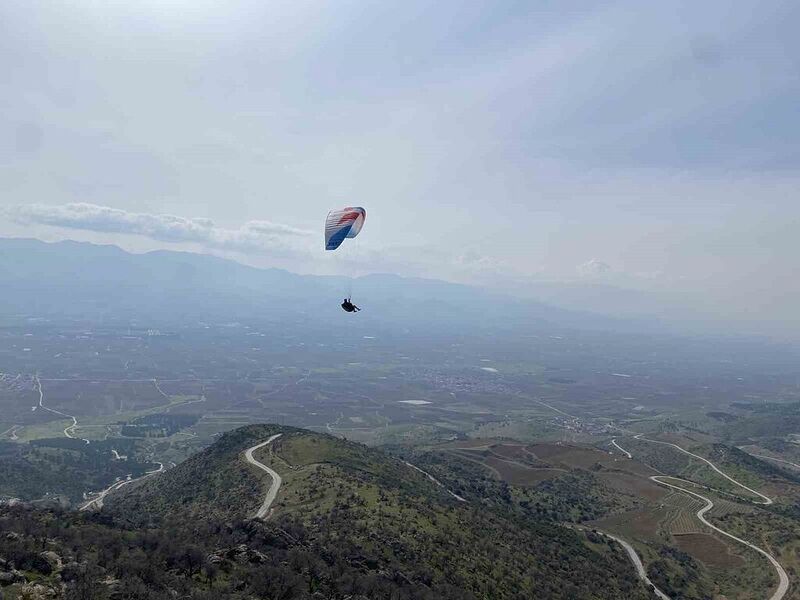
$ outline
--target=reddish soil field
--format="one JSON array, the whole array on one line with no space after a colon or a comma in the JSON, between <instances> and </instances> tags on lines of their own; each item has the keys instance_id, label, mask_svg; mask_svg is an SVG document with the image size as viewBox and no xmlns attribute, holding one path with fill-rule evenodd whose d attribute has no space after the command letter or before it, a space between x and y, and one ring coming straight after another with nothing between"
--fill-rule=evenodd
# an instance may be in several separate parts
<instances>
[{"instance_id":1,"label":"reddish soil field","mask_svg":"<svg viewBox=\"0 0 800 600\"><path fill-rule=\"evenodd\" d=\"M607 485L622 492L634 495L648 500L652 502L657 502L663 499L669 493L664 487L659 486L647 478L642 476L623 472L599 472L595 474Z\"/></svg>"},{"instance_id":2,"label":"reddish soil field","mask_svg":"<svg viewBox=\"0 0 800 600\"><path fill-rule=\"evenodd\" d=\"M568 445L546 444L536 444L526 448L535 456L552 464L565 466L569 468L576 468L589 469L594 465L598 463L607 469L627 471L631 473L645 477L655 474L656 472L636 460L628 459L617 454L610 454L597 449L580 447Z\"/></svg>"},{"instance_id":3,"label":"reddish soil field","mask_svg":"<svg viewBox=\"0 0 800 600\"><path fill-rule=\"evenodd\" d=\"M532 458L525 450L524 446L522 445L498 444L491 447L492 452L503 458L507 458L513 460L522 461L531 460Z\"/></svg>"},{"instance_id":4,"label":"reddish soil field","mask_svg":"<svg viewBox=\"0 0 800 600\"><path fill-rule=\"evenodd\" d=\"M450 455L466 460L479 465L491 472L492 476L499 480L503 480L503 477L498 470L485 462L485 458L481 453L462 449L456 449L447 451Z\"/></svg>"},{"instance_id":5,"label":"reddish soil field","mask_svg":"<svg viewBox=\"0 0 800 600\"><path fill-rule=\"evenodd\" d=\"M745 559L733 553L731 547L712 535L705 533L691 533L687 534L673 535L679 548L709 566L723 568L732 568L739 567L745 564Z\"/></svg>"},{"instance_id":6,"label":"reddish soil field","mask_svg":"<svg viewBox=\"0 0 800 600\"><path fill-rule=\"evenodd\" d=\"M554 478L564 473L564 471L555 469L546 469L532 468L519 464L510 462L494 457L488 457L483 461L486 465L492 468L500 474L501 478L509 484L521 486L531 486L545 480Z\"/></svg>"},{"instance_id":7,"label":"reddish soil field","mask_svg":"<svg viewBox=\"0 0 800 600\"><path fill-rule=\"evenodd\" d=\"M648 542L664 543L658 536L659 523L667 516L667 508L653 509L631 511L614 515L600 520L587 523L588 527L595 527L601 530L620 535L624 539L631 541L638 540Z\"/></svg>"},{"instance_id":8,"label":"reddish soil field","mask_svg":"<svg viewBox=\"0 0 800 600\"><path fill-rule=\"evenodd\" d=\"M437 448L450 449L480 448L490 447L498 442L495 440L487 439L473 439L469 440L459 440L442 444Z\"/></svg>"}]
</instances>

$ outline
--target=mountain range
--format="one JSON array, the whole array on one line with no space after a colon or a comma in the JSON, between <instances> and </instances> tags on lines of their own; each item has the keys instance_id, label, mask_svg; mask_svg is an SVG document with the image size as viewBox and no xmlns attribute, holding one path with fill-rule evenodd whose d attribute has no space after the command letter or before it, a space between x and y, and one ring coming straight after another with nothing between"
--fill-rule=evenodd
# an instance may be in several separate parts
<instances>
[{"instance_id":1,"label":"mountain range","mask_svg":"<svg viewBox=\"0 0 800 600\"><path fill-rule=\"evenodd\" d=\"M628 331L661 330L660 324L646 320L623 320L575 310L567 310L532 300L519 299L481 288L429 279L407 278L386 274L373 274L353 280L341 277L301 275L278 269L261 269L207 255L167 251L132 254L117 247L69 241L47 243L30 239L0 239L0 279L3 289L0 317L69 319L110 323L140 322L163 326L201 321L224 322L254 319L279 323L296 322L315 327L336 327L341 325L340 299L353 292L353 300L363 308L356 318L380 328L426 331L520 332L520 328L577 329Z\"/></svg>"}]
</instances>

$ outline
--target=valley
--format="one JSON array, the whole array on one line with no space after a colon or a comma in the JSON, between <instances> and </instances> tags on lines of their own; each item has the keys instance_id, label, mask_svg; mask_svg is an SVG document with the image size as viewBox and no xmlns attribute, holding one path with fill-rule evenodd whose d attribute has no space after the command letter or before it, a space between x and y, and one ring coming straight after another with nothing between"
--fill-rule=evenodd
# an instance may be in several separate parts
<instances>
[{"instance_id":1,"label":"valley","mask_svg":"<svg viewBox=\"0 0 800 600\"><path fill-rule=\"evenodd\" d=\"M462 504L473 522L477 510L502 521L484 525L492 538L514 523L548 524L572 531L585 547L605 554L642 594L651 584L662 597L788 600L800 588L796 505L800 496L800 453L791 428L800 402L791 360L778 348L757 347L758 359L740 363L741 343L657 341L662 358L643 357L637 337L571 331L505 337L501 346L491 337L443 335L381 333L370 325L344 339L337 333L305 332L253 322L185 324L170 331L148 328L33 323L0 330L6 359L0 381L2 477L0 491L6 505L78 510L88 519L111 518L149 528L174 520L264 520L296 537L283 523L287 519L301 527L333 527L332 513L350 524L385 522L387 541L451 530L453 516L410 516L409 497L386 491L406 480L451 511ZM393 466L380 467L381 479L369 483L346 468L371 471L370 462L328 447L321 461L320 449L286 437L295 428L333 440L348 440L385 453ZM204 457L233 431L273 423L248 445L224 451L225 459ZM477 555L458 572L485 571ZM434 561L444 582L462 578ZM471 590L480 597L480 584L461 582Z\"/></svg>"}]
</instances>

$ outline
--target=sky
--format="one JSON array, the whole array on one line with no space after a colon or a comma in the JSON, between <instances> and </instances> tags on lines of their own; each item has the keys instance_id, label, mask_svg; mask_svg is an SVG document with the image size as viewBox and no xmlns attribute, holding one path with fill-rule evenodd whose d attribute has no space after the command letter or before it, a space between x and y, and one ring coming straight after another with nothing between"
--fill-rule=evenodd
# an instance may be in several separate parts
<instances>
[{"instance_id":1,"label":"sky","mask_svg":"<svg viewBox=\"0 0 800 600\"><path fill-rule=\"evenodd\" d=\"M800 102L800 4L790 1L620 2L537 1L335 2L239 0L143 0L131 2L9 0L0 4L0 235L114 243L132 251L166 248L214 253L259 266L277 266L305 273L391 272L488 285L523 295L566 286L581 303L581 289L605 286L637 292L649 309L725 319L754 331L800 331ZM369 214L362 234L339 253L322 252L322 225L328 209L363 205Z\"/></svg>"}]
</instances>

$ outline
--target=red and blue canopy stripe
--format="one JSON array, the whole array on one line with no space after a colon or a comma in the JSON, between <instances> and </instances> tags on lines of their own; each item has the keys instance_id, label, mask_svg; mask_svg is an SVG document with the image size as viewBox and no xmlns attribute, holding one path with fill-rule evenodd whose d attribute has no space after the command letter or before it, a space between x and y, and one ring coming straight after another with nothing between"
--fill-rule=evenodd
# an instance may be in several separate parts
<instances>
[{"instance_id":1,"label":"red and blue canopy stripe","mask_svg":"<svg viewBox=\"0 0 800 600\"><path fill-rule=\"evenodd\" d=\"M366 215L365 209L361 207L346 207L342 209L331 211L326 218L325 229L325 250L335 250L343 243L346 238L353 238L357 236L363 225Z\"/></svg>"}]
</instances>

